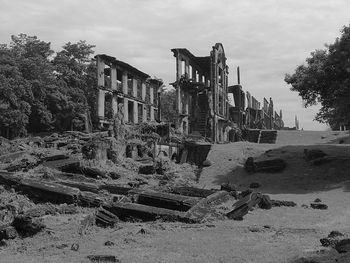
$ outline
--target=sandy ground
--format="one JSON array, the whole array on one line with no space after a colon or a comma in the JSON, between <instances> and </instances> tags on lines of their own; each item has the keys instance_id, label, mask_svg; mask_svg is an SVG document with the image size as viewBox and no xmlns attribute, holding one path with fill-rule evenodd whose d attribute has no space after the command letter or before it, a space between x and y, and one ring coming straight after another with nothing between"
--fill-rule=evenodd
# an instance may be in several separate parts
<instances>
[{"instance_id":1,"label":"sandy ground","mask_svg":"<svg viewBox=\"0 0 350 263\"><path fill-rule=\"evenodd\" d=\"M277 143L273 145L242 142L218 145L214 145L209 157L212 162L211 166L203 169L197 187L218 188L222 182L233 182L241 189L247 188L251 182L258 182L262 186L257 190L270 195L272 199L289 200L297 203L298 207L276 207L269 210L255 209L245 216L243 221L216 221L192 225L177 223L154 222L150 223L120 223L117 227L105 229L93 226L84 234L77 233L84 214L55 217L46 215L45 222L48 228L34 237L9 241L7 247L0 247L0 262L88 262L85 256L93 254L103 254L114 255L122 262L264 262L278 263L289 262L337 262L350 263L349 255L341 255L333 250L321 246L319 239L328 235L331 230L337 230L350 235L350 162L345 158L350 158L350 145L338 143L340 139L350 134L337 132L280 131L278 135ZM243 162L250 156L263 159L269 157L279 157L287 160L287 168L281 173L269 174L265 173L247 174L243 169ZM304 148L320 148L330 156L339 156L344 159L316 167L306 162L303 158ZM329 206L328 210L317 210L301 207L302 203L308 205L317 197ZM79 244L78 252L71 250L71 244ZM107 241L114 242L110 247L103 244Z\"/></svg>"}]
</instances>

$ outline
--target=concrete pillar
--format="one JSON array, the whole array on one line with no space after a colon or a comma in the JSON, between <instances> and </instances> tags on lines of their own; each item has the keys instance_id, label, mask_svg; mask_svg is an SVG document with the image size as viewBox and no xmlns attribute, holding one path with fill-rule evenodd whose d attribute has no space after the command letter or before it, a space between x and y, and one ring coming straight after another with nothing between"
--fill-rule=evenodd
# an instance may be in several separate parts
<instances>
[{"instance_id":1,"label":"concrete pillar","mask_svg":"<svg viewBox=\"0 0 350 263\"><path fill-rule=\"evenodd\" d=\"M142 81L142 100L145 101L146 95L146 83Z\"/></svg>"},{"instance_id":2,"label":"concrete pillar","mask_svg":"<svg viewBox=\"0 0 350 263\"><path fill-rule=\"evenodd\" d=\"M151 121L154 121L155 119L154 112L154 108L152 105L150 108L150 116L151 114L150 118L151 116Z\"/></svg>"},{"instance_id":3,"label":"concrete pillar","mask_svg":"<svg viewBox=\"0 0 350 263\"><path fill-rule=\"evenodd\" d=\"M98 55L97 58L97 73L98 83L98 87L105 86L104 73L105 64L103 60Z\"/></svg>"},{"instance_id":4,"label":"concrete pillar","mask_svg":"<svg viewBox=\"0 0 350 263\"><path fill-rule=\"evenodd\" d=\"M124 121L126 124L129 120L128 111L128 99L126 98L124 98Z\"/></svg>"},{"instance_id":5,"label":"concrete pillar","mask_svg":"<svg viewBox=\"0 0 350 263\"><path fill-rule=\"evenodd\" d=\"M132 81L133 85L133 95L136 99L137 97L137 79L133 78L133 83Z\"/></svg>"},{"instance_id":6,"label":"concrete pillar","mask_svg":"<svg viewBox=\"0 0 350 263\"><path fill-rule=\"evenodd\" d=\"M153 86L150 86L150 103L153 104L154 104L154 90Z\"/></svg>"},{"instance_id":7,"label":"concrete pillar","mask_svg":"<svg viewBox=\"0 0 350 263\"><path fill-rule=\"evenodd\" d=\"M135 124L138 123L138 103L137 101L133 101L133 108L134 108L133 112L134 122Z\"/></svg>"},{"instance_id":8,"label":"concrete pillar","mask_svg":"<svg viewBox=\"0 0 350 263\"><path fill-rule=\"evenodd\" d=\"M113 120L116 113L117 115L118 111L118 100L117 102L118 97L115 95L113 95L112 100L113 117Z\"/></svg>"},{"instance_id":9,"label":"concrete pillar","mask_svg":"<svg viewBox=\"0 0 350 263\"><path fill-rule=\"evenodd\" d=\"M192 65L192 79L194 79L195 81L196 77L196 70Z\"/></svg>"},{"instance_id":10,"label":"concrete pillar","mask_svg":"<svg viewBox=\"0 0 350 263\"><path fill-rule=\"evenodd\" d=\"M143 122L147 122L147 105L145 104L143 104L143 119L142 117L143 121Z\"/></svg>"},{"instance_id":11,"label":"concrete pillar","mask_svg":"<svg viewBox=\"0 0 350 263\"><path fill-rule=\"evenodd\" d=\"M117 90L117 74L116 65L114 64L112 64L111 69L111 89L113 90Z\"/></svg>"},{"instance_id":12,"label":"concrete pillar","mask_svg":"<svg viewBox=\"0 0 350 263\"><path fill-rule=\"evenodd\" d=\"M177 84L176 91L176 110L178 114L181 113L182 110L181 105L181 87L178 85ZM177 77L177 81L179 81L181 77L182 69L182 64L181 57L178 53L177 55L176 60ZM180 128L181 126L181 121L179 118L176 124L176 128Z\"/></svg>"},{"instance_id":13,"label":"concrete pillar","mask_svg":"<svg viewBox=\"0 0 350 263\"><path fill-rule=\"evenodd\" d=\"M123 71L122 76L122 84L123 94L128 94L128 83L127 72L125 71Z\"/></svg>"},{"instance_id":14,"label":"concrete pillar","mask_svg":"<svg viewBox=\"0 0 350 263\"><path fill-rule=\"evenodd\" d=\"M100 89L98 95L98 117L103 119L104 118L105 106L105 91Z\"/></svg>"},{"instance_id":15,"label":"concrete pillar","mask_svg":"<svg viewBox=\"0 0 350 263\"><path fill-rule=\"evenodd\" d=\"M190 73L189 72L190 67L189 69L189 62L187 59L185 62L185 73L189 78Z\"/></svg>"}]
</instances>

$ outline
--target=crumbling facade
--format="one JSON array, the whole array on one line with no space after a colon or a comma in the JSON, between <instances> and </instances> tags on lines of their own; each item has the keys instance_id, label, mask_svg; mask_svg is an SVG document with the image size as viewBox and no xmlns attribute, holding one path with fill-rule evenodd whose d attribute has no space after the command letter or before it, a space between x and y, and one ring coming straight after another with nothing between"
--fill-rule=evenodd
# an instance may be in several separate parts
<instances>
[{"instance_id":1,"label":"crumbling facade","mask_svg":"<svg viewBox=\"0 0 350 263\"><path fill-rule=\"evenodd\" d=\"M185 134L198 134L213 142L224 142L228 140L228 101L227 97L228 77L228 67L226 64L226 58L223 45L218 43L213 46L209 56L201 57L196 57L189 50L182 48L171 49L176 59L176 81L172 84L176 90L176 108L178 115L176 126L179 130Z\"/></svg>"},{"instance_id":2,"label":"crumbling facade","mask_svg":"<svg viewBox=\"0 0 350 263\"><path fill-rule=\"evenodd\" d=\"M97 106L98 126L101 128L107 128L113 121L115 114L119 114L125 124L134 124L158 119L159 107L159 97L158 93L159 89L163 84L161 80L153 79L147 74L122 61L117 60L117 58L102 54L95 56L97 64L98 93Z\"/></svg>"},{"instance_id":3,"label":"crumbling facade","mask_svg":"<svg viewBox=\"0 0 350 263\"><path fill-rule=\"evenodd\" d=\"M254 97L248 91L244 92L241 85L228 86L229 108L229 120L235 123L241 129L245 128L258 129L270 129L279 130L284 127L284 123L282 117L282 111L281 109L279 115L274 109L272 97L268 100L264 98L262 108L260 102Z\"/></svg>"}]
</instances>

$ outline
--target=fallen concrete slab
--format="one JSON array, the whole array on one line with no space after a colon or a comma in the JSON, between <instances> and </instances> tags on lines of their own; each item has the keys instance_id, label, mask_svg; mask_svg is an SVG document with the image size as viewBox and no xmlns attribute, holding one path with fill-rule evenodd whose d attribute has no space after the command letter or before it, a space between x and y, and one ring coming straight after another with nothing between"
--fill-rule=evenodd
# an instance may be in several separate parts
<instances>
[{"instance_id":1,"label":"fallen concrete slab","mask_svg":"<svg viewBox=\"0 0 350 263\"><path fill-rule=\"evenodd\" d=\"M132 187L123 185L116 184L110 183L104 183L106 184L101 184L99 187L100 190L105 190L113 194L122 195L127 195L129 191L133 189Z\"/></svg>"},{"instance_id":2,"label":"fallen concrete slab","mask_svg":"<svg viewBox=\"0 0 350 263\"><path fill-rule=\"evenodd\" d=\"M160 192L149 190L134 189L129 191L129 194L136 196L136 202L140 204L163 208L180 211L187 211L201 200L202 198L195 197L191 197L180 195Z\"/></svg>"},{"instance_id":3,"label":"fallen concrete slab","mask_svg":"<svg viewBox=\"0 0 350 263\"><path fill-rule=\"evenodd\" d=\"M12 187L13 187L19 184L20 180L19 178L15 176L15 173L11 172L4 171L0 171L0 184L5 186Z\"/></svg>"},{"instance_id":4,"label":"fallen concrete slab","mask_svg":"<svg viewBox=\"0 0 350 263\"><path fill-rule=\"evenodd\" d=\"M200 197L205 198L218 191L218 190L209 189L205 189L192 187L188 187L184 186L186 187L175 187L172 189L171 190L172 193L187 196L196 197Z\"/></svg>"},{"instance_id":5,"label":"fallen concrete slab","mask_svg":"<svg viewBox=\"0 0 350 263\"><path fill-rule=\"evenodd\" d=\"M196 222L200 222L208 216L208 215L216 213L216 207L230 200L234 199L232 195L229 192L225 191L218 191L203 199L199 201L199 202L186 212L185 217L190 219Z\"/></svg>"},{"instance_id":6,"label":"fallen concrete slab","mask_svg":"<svg viewBox=\"0 0 350 263\"><path fill-rule=\"evenodd\" d=\"M242 220L243 218L248 212L251 209L256 205L260 203L262 199L262 194L253 192L246 196L241 199L235 203L234 203L232 207L233 209L228 213L226 215L228 218L236 220Z\"/></svg>"},{"instance_id":7,"label":"fallen concrete slab","mask_svg":"<svg viewBox=\"0 0 350 263\"><path fill-rule=\"evenodd\" d=\"M153 221L159 219L167 220L172 221L189 221L184 217L184 213L178 211L162 208L133 203L110 203L112 204L102 206L102 208L112 213L122 220L125 221L136 219L139 219L143 221Z\"/></svg>"},{"instance_id":8,"label":"fallen concrete slab","mask_svg":"<svg viewBox=\"0 0 350 263\"><path fill-rule=\"evenodd\" d=\"M68 203L66 204L76 203L78 200L78 196L80 192L79 189L71 187L53 183L43 182L35 180L29 179L22 179L18 186L18 190L19 190L33 199L40 202L51 202L57 204Z\"/></svg>"}]
</instances>

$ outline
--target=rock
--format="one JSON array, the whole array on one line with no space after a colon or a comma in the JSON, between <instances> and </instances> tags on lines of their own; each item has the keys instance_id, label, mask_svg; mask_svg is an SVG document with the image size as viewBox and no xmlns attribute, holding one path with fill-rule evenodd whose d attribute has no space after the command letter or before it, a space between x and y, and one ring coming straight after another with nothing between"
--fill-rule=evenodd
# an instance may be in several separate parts
<instances>
[{"instance_id":1,"label":"rock","mask_svg":"<svg viewBox=\"0 0 350 263\"><path fill-rule=\"evenodd\" d=\"M272 206L275 207L279 207L283 206L290 207L294 207L298 205L296 203L292 201L276 200L271 200Z\"/></svg>"},{"instance_id":2,"label":"rock","mask_svg":"<svg viewBox=\"0 0 350 263\"><path fill-rule=\"evenodd\" d=\"M146 175L150 174L154 174L156 171L154 166L153 163L151 164L142 165L139 167L139 171L137 171L141 174L146 174Z\"/></svg>"},{"instance_id":3,"label":"rock","mask_svg":"<svg viewBox=\"0 0 350 263\"><path fill-rule=\"evenodd\" d=\"M212 162L209 160L207 159L203 161L202 166L204 167L208 167L212 165Z\"/></svg>"},{"instance_id":4,"label":"rock","mask_svg":"<svg viewBox=\"0 0 350 263\"><path fill-rule=\"evenodd\" d=\"M260 202L259 202L258 206L263 209L271 209L272 207L272 203L269 196L267 195L263 195Z\"/></svg>"},{"instance_id":5,"label":"rock","mask_svg":"<svg viewBox=\"0 0 350 263\"><path fill-rule=\"evenodd\" d=\"M313 201L316 203L318 203L322 202L321 199L317 198Z\"/></svg>"},{"instance_id":6,"label":"rock","mask_svg":"<svg viewBox=\"0 0 350 263\"><path fill-rule=\"evenodd\" d=\"M115 244L115 243L111 241L107 241L103 244L106 246L114 246Z\"/></svg>"},{"instance_id":7,"label":"rock","mask_svg":"<svg viewBox=\"0 0 350 263\"><path fill-rule=\"evenodd\" d=\"M326 204L318 203L312 203L310 204L311 208L316 209L324 210L328 209L328 206Z\"/></svg>"},{"instance_id":8,"label":"rock","mask_svg":"<svg viewBox=\"0 0 350 263\"><path fill-rule=\"evenodd\" d=\"M225 183L221 184L221 189L219 190L223 191L232 192L232 191L236 192L237 190L237 186L235 184L231 183Z\"/></svg>"},{"instance_id":9,"label":"rock","mask_svg":"<svg viewBox=\"0 0 350 263\"><path fill-rule=\"evenodd\" d=\"M320 242L322 246L326 247L330 247L335 248L338 242L340 242L341 238L345 237L344 236L343 234L338 231L331 231L329 235L325 238L320 239Z\"/></svg>"},{"instance_id":10,"label":"rock","mask_svg":"<svg viewBox=\"0 0 350 263\"><path fill-rule=\"evenodd\" d=\"M239 198L242 198L252 193L253 191L250 189L248 189L243 191L239 194Z\"/></svg>"},{"instance_id":11,"label":"rock","mask_svg":"<svg viewBox=\"0 0 350 263\"><path fill-rule=\"evenodd\" d=\"M340 240L335 246L335 250L336 249L338 253L345 253L350 252L350 239L342 239L344 240Z\"/></svg>"},{"instance_id":12,"label":"rock","mask_svg":"<svg viewBox=\"0 0 350 263\"><path fill-rule=\"evenodd\" d=\"M305 204L303 204L300 206L306 209L310 207L309 206Z\"/></svg>"},{"instance_id":13,"label":"rock","mask_svg":"<svg viewBox=\"0 0 350 263\"><path fill-rule=\"evenodd\" d=\"M24 215L20 215L15 217L13 223L12 221L12 225L22 237L27 237L32 236L39 232L46 227L45 226L45 225L38 220L36 220L30 217Z\"/></svg>"},{"instance_id":14,"label":"rock","mask_svg":"<svg viewBox=\"0 0 350 263\"><path fill-rule=\"evenodd\" d=\"M115 180L120 179L121 175L115 172L109 172L108 175L111 179Z\"/></svg>"},{"instance_id":15,"label":"rock","mask_svg":"<svg viewBox=\"0 0 350 263\"><path fill-rule=\"evenodd\" d=\"M328 234L328 238L331 238L342 237L345 235L338 231L331 231L329 235Z\"/></svg>"},{"instance_id":16,"label":"rock","mask_svg":"<svg viewBox=\"0 0 350 263\"><path fill-rule=\"evenodd\" d=\"M75 243L74 242L71 246L71 250L74 251L78 251L79 249L79 244Z\"/></svg>"},{"instance_id":17,"label":"rock","mask_svg":"<svg viewBox=\"0 0 350 263\"><path fill-rule=\"evenodd\" d=\"M0 240L5 240L17 238L18 234L15 228L11 226L1 226L0 229Z\"/></svg>"},{"instance_id":18,"label":"rock","mask_svg":"<svg viewBox=\"0 0 350 263\"><path fill-rule=\"evenodd\" d=\"M261 186L260 183L254 182L250 184L250 188L259 188Z\"/></svg>"},{"instance_id":19,"label":"rock","mask_svg":"<svg viewBox=\"0 0 350 263\"><path fill-rule=\"evenodd\" d=\"M97 263L103 262L106 263L117 263L121 261L115 256L111 255L90 255L86 257L92 262Z\"/></svg>"},{"instance_id":20,"label":"rock","mask_svg":"<svg viewBox=\"0 0 350 263\"><path fill-rule=\"evenodd\" d=\"M68 244L59 244L61 245L57 245L56 248L60 249L64 249L69 247Z\"/></svg>"},{"instance_id":21,"label":"rock","mask_svg":"<svg viewBox=\"0 0 350 263\"><path fill-rule=\"evenodd\" d=\"M246 215L250 209L261 202L262 195L259 193L251 193L232 205L233 209L225 215L229 218L235 220L242 220L244 215Z\"/></svg>"}]
</instances>

